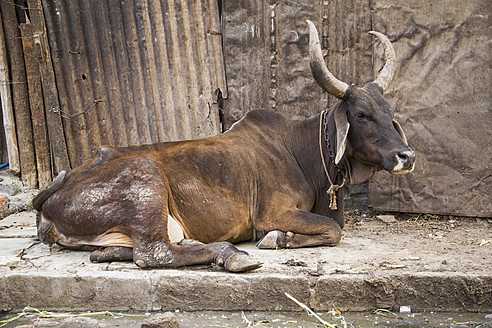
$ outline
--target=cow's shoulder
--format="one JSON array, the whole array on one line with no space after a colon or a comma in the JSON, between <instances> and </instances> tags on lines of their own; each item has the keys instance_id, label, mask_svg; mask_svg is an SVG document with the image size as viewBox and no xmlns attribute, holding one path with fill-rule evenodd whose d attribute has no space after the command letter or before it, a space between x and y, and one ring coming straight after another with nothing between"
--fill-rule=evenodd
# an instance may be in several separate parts
<instances>
[{"instance_id":1,"label":"cow's shoulder","mask_svg":"<svg viewBox=\"0 0 492 328\"><path fill-rule=\"evenodd\" d=\"M285 116L279 113L269 110L258 109L249 111L242 119L233 124L229 131L235 131L254 130L258 131L258 130L266 132L269 131L273 131L281 128L285 128L290 125L293 121Z\"/></svg>"},{"instance_id":2,"label":"cow's shoulder","mask_svg":"<svg viewBox=\"0 0 492 328\"><path fill-rule=\"evenodd\" d=\"M271 123L275 123L279 121L289 121L291 120L282 114L271 110L261 109L255 109L257 110L252 110L248 112L245 116L245 118L251 121L256 121L268 124Z\"/></svg>"},{"instance_id":3,"label":"cow's shoulder","mask_svg":"<svg viewBox=\"0 0 492 328\"><path fill-rule=\"evenodd\" d=\"M282 114L275 112L271 110L252 110L245 115L244 120L250 123L250 124L254 124L260 126L268 126L274 128L279 124L283 124L292 122L293 121Z\"/></svg>"}]
</instances>

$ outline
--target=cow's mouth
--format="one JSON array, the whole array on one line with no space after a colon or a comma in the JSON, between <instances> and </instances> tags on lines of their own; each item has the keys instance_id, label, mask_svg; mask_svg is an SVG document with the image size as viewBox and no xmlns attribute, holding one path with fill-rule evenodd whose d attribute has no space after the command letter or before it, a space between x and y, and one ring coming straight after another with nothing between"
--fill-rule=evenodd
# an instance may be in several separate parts
<instances>
[{"instance_id":1,"label":"cow's mouth","mask_svg":"<svg viewBox=\"0 0 492 328\"><path fill-rule=\"evenodd\" d=\"M412 163L410 168L400 169L393 169L388 172L394 175L403 175L409 173L413 171L415 166L415 163Z\"/></svg>"}]
</instances>

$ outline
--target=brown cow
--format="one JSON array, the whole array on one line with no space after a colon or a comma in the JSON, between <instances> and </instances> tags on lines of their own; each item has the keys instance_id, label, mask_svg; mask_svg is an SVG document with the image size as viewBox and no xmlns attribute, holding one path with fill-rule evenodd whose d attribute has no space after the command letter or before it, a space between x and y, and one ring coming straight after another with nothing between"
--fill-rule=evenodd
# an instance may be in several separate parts
<instances>
[{"instance_id":1,"label":"brown cow","mask_svg":"<svg viewBox=\"0 0 492 328\"><path fill-rule=\"evenodd\" d=\"M272 111L260 110L251 111L224 134L210 138L123 148L99 147L95 158L66 174L62 172L49 187L33 200L34 207L39 211L37 225L39 237L44 243L61 245L70 249L92 251L91 260L97 262L121 260L133 260L140 268L174 267L198 264L214 263L234 272L252 270L261 264L230 244L263 236L256 246L262 248L285 247L289 248L324 245L334 246L339 243L344 222L342 184L347 178L353 185L368 180L374 172L383 169L395 174L403 174L413 170L415 154L407 144L400 126L394 121L392 108L382 95L391 81L395 68L395 54L389 40L381 34L372 32L385 46L385 65L377 79L361 88L350 86L334 78L324 63L315 26L309 20L311 67L316 82L326 91L340 99L332 108L306 120L294 121ZM178 222L186 238L201 242L174 243L169 238L168 215Z\"/></svg>"}]
</instances>

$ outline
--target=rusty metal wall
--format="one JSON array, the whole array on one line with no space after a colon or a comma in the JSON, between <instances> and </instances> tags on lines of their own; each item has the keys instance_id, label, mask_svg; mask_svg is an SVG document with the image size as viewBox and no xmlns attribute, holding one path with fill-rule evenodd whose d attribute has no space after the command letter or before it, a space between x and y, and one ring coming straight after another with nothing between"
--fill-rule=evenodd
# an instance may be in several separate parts
<instances>
[{"instance_id":1,"label":"rusty metal wall","mask_svg":"<svg viewBox=\"0 0 492 328\"><path fill-rule=\"evenodd\" d=\"M97 147L102 145L121 146L146 144L172 140L196 138L218 134L221 130L220 126L216 90L220 89L223 95L227 96L217 1L183 0L153 1L149 0L119 1L78 0L74 1L46 1L42 3L60 103L58 108L63 114L63 125L71 167L76 167L89 158ZM81 112L85 113L75 117L67 117Z\"/></svg>"}]
</instances>

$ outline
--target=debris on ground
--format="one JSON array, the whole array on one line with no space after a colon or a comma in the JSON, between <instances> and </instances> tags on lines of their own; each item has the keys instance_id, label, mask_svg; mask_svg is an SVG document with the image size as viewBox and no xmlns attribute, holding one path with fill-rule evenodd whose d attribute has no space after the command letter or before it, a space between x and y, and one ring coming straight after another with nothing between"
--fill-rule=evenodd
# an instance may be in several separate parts
<instances>
[{"instance_id":1,"label":"debris on ground","mask_svg":"<svg viewBox=\"0 0 492 328\"><path fill-rule=\"evenodd\" d=\"M32 200L40 191L35 189L31 190L24 186L19 178L13 175L7 170L2 170L0 173L0 220L12 214L13 214L32 209Z\"/></svg>"}]
</instances>

